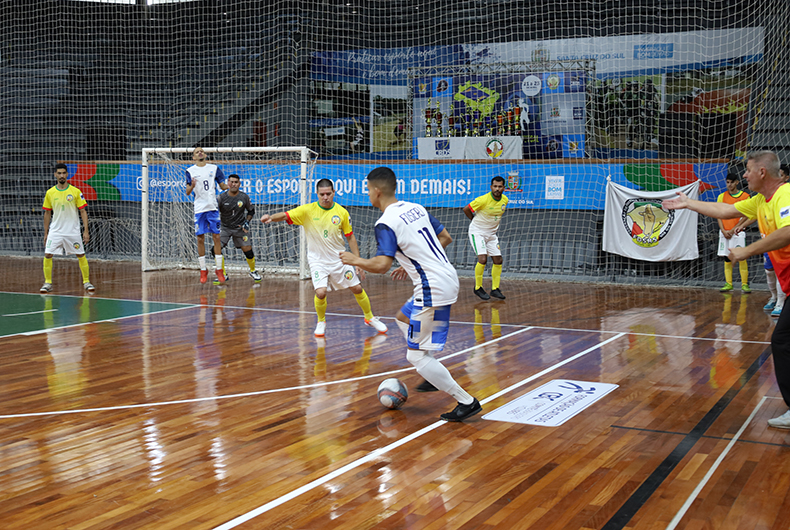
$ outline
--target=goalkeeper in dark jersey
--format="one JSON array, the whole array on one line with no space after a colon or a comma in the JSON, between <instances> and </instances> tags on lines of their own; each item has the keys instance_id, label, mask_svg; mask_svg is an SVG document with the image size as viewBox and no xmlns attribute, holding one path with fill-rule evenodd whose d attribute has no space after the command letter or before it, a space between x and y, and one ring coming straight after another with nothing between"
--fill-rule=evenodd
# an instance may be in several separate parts
<instances>
[{"instance_id":1,"label":"goalkeeper in dark jersey","mask_svg":"<svg viewBox=\"0 0 790 530\"><path fill-rule=\"evenodd\" d=\"M249 222L255 214L255 210L247 194L239 190L240 184L240 179L238 175L232 174L227 177L228 189L219 195L218 202L221 224L221 247L225 249L232 237L235 247L240 249L245 255L250 270L249 275L256 282L260 282L262 278L260 274L256 269L254 253L252 249L252 239ZM228 278L226 269L223 274ZM223 250L223 256L227 254ZM223 270L225 268L223 260Z\"/></svg>"}]
</instances>

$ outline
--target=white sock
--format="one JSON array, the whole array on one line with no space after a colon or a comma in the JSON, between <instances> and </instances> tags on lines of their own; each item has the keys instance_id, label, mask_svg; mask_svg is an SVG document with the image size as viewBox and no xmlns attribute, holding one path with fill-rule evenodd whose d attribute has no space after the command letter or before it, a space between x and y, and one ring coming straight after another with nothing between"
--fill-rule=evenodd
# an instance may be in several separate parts
<instances>
[{"instance_id":1,"label":"white sock","mask_svg":"<svg viewBox=\"0 0 790 530\"><path fill-rule=\"evenodd\" d=\"M771 294L771 300L777 300L777 280L776 275L774 270L765 270L768 287Z\"/></svg>"},{"instance_id":2,"label":"white sock","mask_svg":"<svg viewBox=\"0 0 790 530\"><path fill-rule=\"evenodd\" d=\"M422 351L423 355L415 365L418 373L437 388L449 394L459 402L469 406L475 399L463 389L453 378L448 369L428 353ZM406 357L412 357L414 350L410 350Z\"/></svg>"},{"instance_id":3,"label":"white sock","mask_svg":"<svg viewBox=\"0 0 790 530\"><path fill-rule=\"evenodd\" d=\"M222 254L217 254L219 255L215 255L215 269L218 270L222 270L223 268L223 258Z\"/></svg>"},{"instance_id":4,"label":"white sock","mask_svg":"<svg viewBox=\"0 0 790 530\"><path fill-rule=\"evenodd\" d=\"M199 256L198 260L199 262L199 266L201 270L207 270L205 256Z\"/></svg>"}]
</instances>

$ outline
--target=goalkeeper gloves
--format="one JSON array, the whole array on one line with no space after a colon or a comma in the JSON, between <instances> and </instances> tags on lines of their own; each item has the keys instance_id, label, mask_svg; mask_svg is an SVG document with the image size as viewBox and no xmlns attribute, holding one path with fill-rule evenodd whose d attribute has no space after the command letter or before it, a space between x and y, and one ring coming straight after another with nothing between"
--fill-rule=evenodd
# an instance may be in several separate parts
<instances>
[{"instance_id":1,"label":"goalkeeper gloves","mask_svg":"<svg viewBox=\"0 0 790 530\"><path fill-rule=\"evenodd\" d=\"M241 229L242 228L244 232L249 232L250 228L250 225L249 220L245 220L241 225Z\"/></svg>"}]
</instances>

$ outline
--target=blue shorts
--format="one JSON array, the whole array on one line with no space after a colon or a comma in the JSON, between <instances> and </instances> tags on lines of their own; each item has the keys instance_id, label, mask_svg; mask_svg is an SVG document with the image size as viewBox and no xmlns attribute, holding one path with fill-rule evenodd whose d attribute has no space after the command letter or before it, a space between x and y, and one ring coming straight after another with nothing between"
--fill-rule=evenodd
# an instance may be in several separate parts
<instances>
[{"instance_id":1,"label":"blue shorts","mask_svg":"<svg viewBox=\"0 0 790 530\"><path fill-rule=\"evenodd\" d=\"M767 270L773 270L774 268L769 255L768 253L764 253L764 269Z\"/></svg>"},{"instance_id":2,"label":"blue shorts","mask_svg":"<svg viewBox=\"0 0 790 530\"><path fill-rule=\"evenodd\" d=\"M407 340L408 349L439 351L443 350L447 340L449 328L449 322L451 306L423 307L415 304L412 298L400 309L402 313L409 318L409 330Z\"/></svg>"},{"instance_id":3,"label":"blue shorts","mask_svg":"<svg viewBox=\"0 0 790 530\"><path fill-rule=\"evenodd\" d=\"M219 211L215 210L195 214L195 235L201 235L206 233L221 234L221 227Z\"/></svg>"}]
</instances>

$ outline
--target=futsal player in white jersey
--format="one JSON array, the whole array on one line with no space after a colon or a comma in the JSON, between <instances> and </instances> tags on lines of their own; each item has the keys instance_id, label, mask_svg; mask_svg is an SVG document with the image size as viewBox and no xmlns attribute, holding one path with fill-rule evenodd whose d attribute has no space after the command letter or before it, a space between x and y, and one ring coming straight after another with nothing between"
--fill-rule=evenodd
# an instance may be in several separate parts
<instances>
[{"instance_id":1,"label":"futsal player in white jersey","mask_svg":"<svg viewBox=\"0 0 790 530\"><path fill-rule=\"evenodd\" d=\"M349 252L340 253L343 263L356 266L373 273L387 273L396 257L401 267L392 273L393 278L400 279L408 276L414 284L414 294L398 313L396 321L407 337L407 358L428 383L454 397L459 403L452 411L441 415L441 419L448 421L462 421L480 412L482 408L478 400L465 391L453 378L448 369L433 357L433 352L442 350L447 340L451 305L457 301L459 283L456 271L443 250L452 242L452 238L442 224L420 205L398 200L395 195L397 180L393 171L386 167L378 167L367 175L370 203L384 212L374 226L378 249L376 257L364 259Z\"/></svg>"},{"instance_id":2,"label":"futsal player in white jersey","mask_svg":"<svg viewBox=\"0 0 790 530\"><path fill-rule=\"evenodd\" d=\"M220 284L225 284L225 277L222 269L223 265L221 238L221 225L216 190L217 184L223 191L228 189L222 170L215 165L207 163L207 155L202 147L196 147L192 157L195 164L186 169L186 194L190 195L194 190L195 196L194 202L195 224L200 270L200 283L206 283L208 276L205 256L206 252L205 248L204 235L209 232L212 236L215 258L215 272Z\"/></svg>"}]
</instances>

